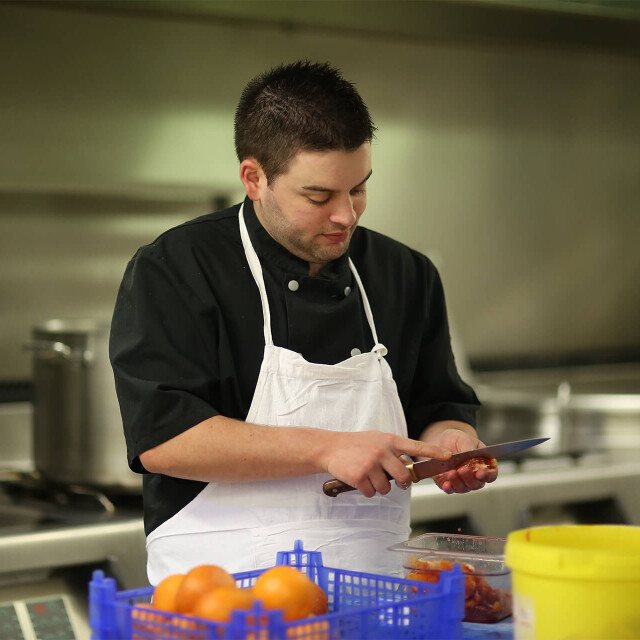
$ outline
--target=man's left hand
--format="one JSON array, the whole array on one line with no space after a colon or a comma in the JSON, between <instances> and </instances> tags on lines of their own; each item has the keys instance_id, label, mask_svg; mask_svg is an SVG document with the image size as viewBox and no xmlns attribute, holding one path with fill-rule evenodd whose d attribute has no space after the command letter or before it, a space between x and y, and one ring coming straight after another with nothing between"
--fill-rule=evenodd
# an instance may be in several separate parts
<instances>
[{"instance_id":1,"label":"man's left hand","mask_svg":"<svg viewBox=\"0 0 640 640\"><path fill-rule=\"evenodd\" d=\"M475 470L464 464L459 468L434 476L433 480L441 490L448 494L457 493L465 493L483 488L485 484L493 482L497 478L498 472L497 468L480 468ZM479 440L473 428L465 424L463 429L456 426L436 423L432 426L437 428L426 430L422 438L432 444L436 444L455 453L461 452L486 446Z\"/></svg>"}]
</instances>

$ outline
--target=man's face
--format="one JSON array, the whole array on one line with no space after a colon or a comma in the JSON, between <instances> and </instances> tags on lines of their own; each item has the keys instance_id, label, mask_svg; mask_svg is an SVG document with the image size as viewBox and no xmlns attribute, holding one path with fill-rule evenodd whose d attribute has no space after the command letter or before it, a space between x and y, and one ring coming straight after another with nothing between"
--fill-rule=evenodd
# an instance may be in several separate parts
<instances>
[{"instance_id":1,"label":"man's face","mask_svg":"<svg viewBox=\"0 0 640 640\"><path fill-rule=\"evenodd\" d=\"M263 226L276 241L298 257L310 263L310 275L317 275L323 265L343 255L347 250L351 237L366 206L366 182L371 174L371 151L369 142L353 151L301 151L293 157L286 172L277 177L270 186L263 180L259 199L254 201L256 213Z\"/></svg>"}]
</instances>

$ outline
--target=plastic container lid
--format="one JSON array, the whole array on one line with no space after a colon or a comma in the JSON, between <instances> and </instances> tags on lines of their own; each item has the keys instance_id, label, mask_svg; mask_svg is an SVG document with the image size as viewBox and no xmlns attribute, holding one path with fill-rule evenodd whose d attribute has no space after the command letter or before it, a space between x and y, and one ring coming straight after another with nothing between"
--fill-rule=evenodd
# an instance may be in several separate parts
<instances>
[{"instance_id":1,"label":"plastic container lid","mask_svg":"<svg viewBox=\"0 0 640 640\"><path fill-rule=\"evenodd\" d=\"M621 525L565 525L553 527L537 527L511 532L508 536L505 551L505 563L513 570L541 576L556 575L563 578L619 581L623 580L636 581L640 580L640 527Z\"/></svg>"},{"instance_id":2,"label":"plastic container lid","mask_svg":"<svg viewBox=\"0 0 640 640\"><path fill-rule=\"evenodd\" d=\"M426 533L389 547L390 551L402 552L409 560L409 564L405 563L405 566L420 568L419 562L440 559L463 563L468 563L474 566L478 574L487 575L501 575L510 573L504 562L504 555L505 539L476 536L438 533Z\"/></svg>"}]
</instances>

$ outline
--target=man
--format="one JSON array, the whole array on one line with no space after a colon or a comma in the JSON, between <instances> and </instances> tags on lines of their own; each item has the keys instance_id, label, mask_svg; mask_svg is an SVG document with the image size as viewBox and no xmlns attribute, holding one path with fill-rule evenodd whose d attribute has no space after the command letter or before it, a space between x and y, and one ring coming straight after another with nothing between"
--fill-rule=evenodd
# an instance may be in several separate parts
<instances>
[{"instance_id":1,"label":"man","mask_svg":"<svg viewBox=\"0 0 640 640\"><path fill-rule=\"evenodd\" d=\"M302 539L307 550L322 550L325 565L386 574L398 572L397 560L385 548L409 537L410 476L400 456L448 458L454 452L481 446L473 426L478 402L473 390L459 379L452 356L442 286L435 268L426 257L393 240L357 225L365 209L367 183L372 174L371 143L375 130L366 107L354 86L329 65L298 62L271 70L251 81L242 93L235 119L236 147L247 197L243 203L174 228L137 252L124 275L113 318L111 353L132 470L143 473L149 578L152 583L201 563L218 564L233 572L273 565L277 551L291 549L295 539ZM496 471L450 471L435 480L446 493L473 491L496 478ZM322 484L332 475L359 490L333 498L323 495Z\"/></svg>"}]
</instances>

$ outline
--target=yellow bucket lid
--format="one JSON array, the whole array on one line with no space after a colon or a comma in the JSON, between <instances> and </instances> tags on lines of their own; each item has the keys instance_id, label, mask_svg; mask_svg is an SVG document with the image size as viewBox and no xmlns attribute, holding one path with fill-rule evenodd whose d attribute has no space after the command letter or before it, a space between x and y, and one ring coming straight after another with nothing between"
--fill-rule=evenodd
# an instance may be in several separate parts
<instances>
[{"instance_id":1,"label":"yellow bucket lid","mask_svg":"<svg viewBox=\"0 0 640 640\"><path fill-rule=\"evenodd\" d=\"M640 527L621 525L564 525L535 527L513 531L508 535L505 550L505 563L513 572L520 571L541 576L572 579L615 580L640 581Z\"/></svg>"}]
</instances>

